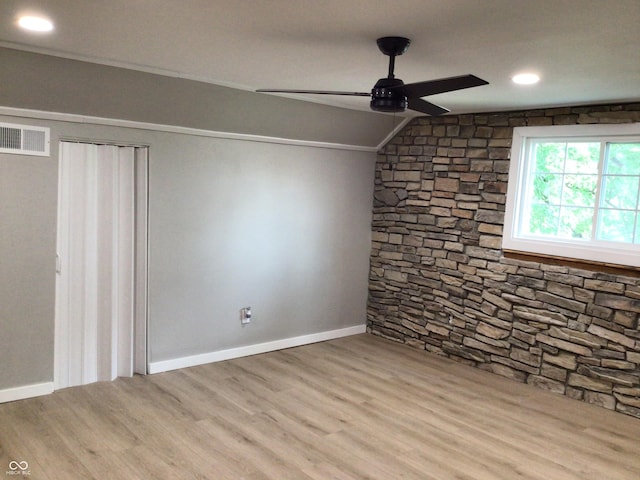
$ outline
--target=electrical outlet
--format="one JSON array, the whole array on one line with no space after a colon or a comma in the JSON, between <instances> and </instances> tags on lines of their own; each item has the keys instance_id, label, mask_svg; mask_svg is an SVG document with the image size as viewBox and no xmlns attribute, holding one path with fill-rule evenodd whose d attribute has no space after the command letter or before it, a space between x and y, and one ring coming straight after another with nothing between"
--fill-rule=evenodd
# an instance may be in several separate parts
<instances>
[{"instance_id":1,"label":"electrical outlet","mask_svg":"<svg viewBox=\"0 0 640 480\"><path fill-rule=\"evenodd\" d=\"M245 307L241 309L240 310L240 317L241 323L242 325L246 325L251 323L252 315L251 307Z\"/></svg>"}]
</instances>

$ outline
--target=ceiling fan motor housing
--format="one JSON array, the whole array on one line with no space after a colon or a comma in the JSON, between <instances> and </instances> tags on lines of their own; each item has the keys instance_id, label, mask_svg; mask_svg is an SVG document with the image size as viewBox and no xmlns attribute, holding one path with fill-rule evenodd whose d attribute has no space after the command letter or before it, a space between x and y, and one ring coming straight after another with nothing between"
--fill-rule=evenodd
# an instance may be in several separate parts
<instances>
[{"instance_id":1,"label":"ceiling fan motor housing","mask_svg":"<svg viewBox=\"0 0 640 480\"><path fill-rule=\"evenodd\" d=\"M371 91L371 97L370 108L375 111L386 112L404 112L407 107L407 98L398 87L404 85L402 80L394 78L380 78Z\"/></svg>"}]
</instances>

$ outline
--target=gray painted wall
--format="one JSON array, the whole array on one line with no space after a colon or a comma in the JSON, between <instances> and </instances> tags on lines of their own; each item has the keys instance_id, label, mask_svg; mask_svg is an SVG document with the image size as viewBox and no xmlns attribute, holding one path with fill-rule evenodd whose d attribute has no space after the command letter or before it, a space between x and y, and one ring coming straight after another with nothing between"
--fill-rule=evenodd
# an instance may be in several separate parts
<instances>
[{"instance_id":1,"label":"gray painted wall","mask_svg":"<svg viewBox=\"0 0 640 480\"><path fill-rule=\"evenodd\" d=\"M54 293L57 185L57 163L49 158L20 156L0 154L0 389L21 385L48 381L52 379L53 359Z\"/></svg>"},{"instance_id":2,"label":"gray painted wall","mask_svg":"<svg viewBox=\"0 0 640 480\"><path fill-rule=\"evenodd\" d=\"M277 98L185 80L0 48L0 106L5 114L0 121L51 127L52 155L48 158L0 154L0 390L53 380L53 364L56 231L59 138L68 138L145 144L150 146L150 181L149 346L152 362L364 324L365 316L375 153L358 150L324 148L236 140L94 124L93 120L37 114L12 116L12 108L138 121L225 132L372 147L380 143L392 126L390 117ZM239 308L253 306L254 324L242 329L239 320Z\"/></svg>"},{"instance_id":3,"label":"gray painted wall","mask_svg":"<svg viewBox=\"0 0 640 480\"><path fill-rule=\"evenodd\" d=\"M375 153L262 143L136 129L0 116L0 121L33 124L52 127L52 156L48 158L0 154L0 356L0 389L53 380L53 346L58 143L59 138L105 139L150 145L149 198L149 345L152 362L364 324L365 320L368 262ZM254 324L243 328L239 320L239 308L253 306Z\"/></svg>"},{"instance_id":4,"label":"gray painted wall","mask_svg":"<svg viewBox=\"0 0 640 480\"><path fill-rule=\"evenodd\" d=\"M371 215L374 154L232 141L181 137L162 146L162 158L157 158L153 148L150 177L151 224L150 309L152 323L150 339L152 361L246 345L360 324L364 322ZM253 307L253 325L242 328L239 321L239 309L245 306Z\"/></svg>"},{"instance_id":5,"label":"gray painted wall","mask_svg":"<svg viewBox=\"0 0 640 480\"><path fill-rule=\"evenodd\" d=\"M0 47L0 105L5 106L129 120L210 130L292 139L377 147L393 129L394 117L368 111L355 111L224 87L200 82L15 50Z\"/></svg>"}]
</instances>

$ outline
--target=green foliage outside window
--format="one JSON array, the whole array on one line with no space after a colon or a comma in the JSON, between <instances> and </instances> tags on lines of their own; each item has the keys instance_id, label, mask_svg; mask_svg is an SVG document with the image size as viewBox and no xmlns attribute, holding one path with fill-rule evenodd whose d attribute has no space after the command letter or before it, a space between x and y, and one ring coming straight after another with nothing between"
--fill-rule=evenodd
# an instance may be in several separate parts
<instances>
[{"instance_id":1,"label":"green foliage outside window","mask_svg":"<svg viewBox=\"0 0 640 480\"><path fill-rule=\"evenodd\" d=\"M529 196L526 210L528 214L525 226L529 234L571 239L598 240L632 243L640 243L640 227L638 217L640 189L640 143L622 143L539 141L532 144L532 169L529 176ZM604 163L600 169L601 156Z\"/></svg>"}]
</instances>

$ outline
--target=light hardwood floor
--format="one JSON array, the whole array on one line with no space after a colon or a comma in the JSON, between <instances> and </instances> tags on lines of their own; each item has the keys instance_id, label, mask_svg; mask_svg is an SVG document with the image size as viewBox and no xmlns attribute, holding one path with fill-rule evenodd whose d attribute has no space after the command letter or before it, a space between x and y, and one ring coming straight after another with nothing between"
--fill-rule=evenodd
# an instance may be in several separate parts
<instances>
[{"instance_id":1,"label":"light hardwood floor","mask_svg":"<svg viewBox=\"0 0 640 480\"><path fill-rule=\"evenodd\" d=\"M353 480L370 479L393 480L516 480L640 480L640 420L543 391L366 334L266 354L153 375L66 389L47 396L0 405L0 479L12 461L28 462L32 480L140 479Z\"/></svg>"}]
</instances>

